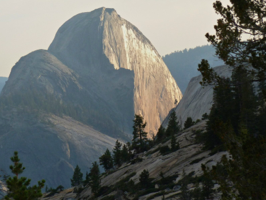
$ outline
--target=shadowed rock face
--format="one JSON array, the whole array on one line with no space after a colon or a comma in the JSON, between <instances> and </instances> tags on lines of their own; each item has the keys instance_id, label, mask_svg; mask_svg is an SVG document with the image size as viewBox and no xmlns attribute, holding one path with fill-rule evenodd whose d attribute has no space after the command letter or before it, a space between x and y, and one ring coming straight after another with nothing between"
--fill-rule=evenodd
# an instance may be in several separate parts
<instances>
[{"instance_id":1,"label":"shadowed rock face","mask_svg":"<svg viewBox=\"0 0 266 200\"><path fill-rule=\"evenodd\" d=\"M197 119L201 119L203 114L205 113L209 114L210 112L211 107L213 103L213 88L212 86L208 86L202 87L199 82L202 81L202 74L191 79L185 92L183 98L174 110L175 110L178 119L182 126L183 126L185 121L186 121L187 117L191 117L195 122ZM228 66L224 65L223 66L215 67L214 69L217 74L223 77L230 77L233 69ZM164 119L163 126L167 127L169 119L169 114L165 120Z\"/></svg>"},{"instance_id":2,"label":"shadowed rock face","mask_svg":"<svg viewBox=\"0 0 266 200\"><path fill-rule=\"evenodd\" d=\"M116 110L124 115L125 122L133 119L133 113L142 114L147 123L147 131L156 133L158 128L170 109L174 107L181 99L182 95L175 81L158 53L147 38L133 25L120 17L113 9L100 8L89 13L83 13L75 16L66 22L58 31L53 42L49 47L49 51L65 64L79 75L79 79L85 83L89 78L95 85L87 84L83 84L87 89L94 91L111 104ZM121 81L120 71L129 71L133 73L133 84L128 84L131 80L125 78ZM131 130L132 123L128 129Z\"/></svg>"}]
</instances>

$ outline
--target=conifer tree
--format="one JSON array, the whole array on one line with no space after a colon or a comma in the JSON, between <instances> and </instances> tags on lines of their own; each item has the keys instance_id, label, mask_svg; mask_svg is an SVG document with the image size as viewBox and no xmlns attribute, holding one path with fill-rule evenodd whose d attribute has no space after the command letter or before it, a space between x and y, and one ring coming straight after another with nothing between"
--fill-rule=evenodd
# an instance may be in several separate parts
<instances>
[{"instance_id":1,"label":"conifer tree","mask_svg":"<svg viewBox=\"0 0 266 200\"><path fill-rule=\"evenodd\" d=\"M166 135L165 134L165 128L161 125L158 130L156 137L156 142L158 143L164 139Z\"/></svg>"},{"instance_id":2,"label":"conifer tree","mask_svg":"<svg viewBox=\"0 0 266 200\"><path fill-rule=\"evenodd\" d=\"M173 134L177 134L180 130L179 122L177 120L176 112L174 111L172 111L170 115L170 117L167 129L166 130L166 136L171 136Z\"/></svg>"},{"instance_id":3,"label":"conifer tree","mask_svg":"<svg viewBox=\"0 0 266 200\"><path fill-rule=\"evenodd\" d=\"M90 175L86 170L85 180L83 182L84 187L85 186L89 184L90 182Z\"/></svg>"},{"instance_id":4,"label":"conifer tree","mask_svg":"<svg viewBox=\"0 0 266 200\"><path fill-rule=\"evenodd\" d=\"M82 174L81 170L78 165L77 165L74 171L73 178L72 176L71 182L71 186L78 186L83 183L83 172Z\"/></svg>"},{"instance_id":5,"label":"conifer tree","mask_svg":"<svg viewBox=\"0 0 266 200\"><path fill-rule=\"evenodd\" d=\"M133 120L134 124L133 129L133 135L132 146L137 152L141 152L145 150L146 146L147 136L147 132L144 131L144 130L146 126L146 121L144 124L143 119L144 118L140 115L135 115L135 119Z\"/></svg>"},{"instance_id":6,"label":"conifer tree","mask_svg":"<svg viewBox=\"0 0 266 200\"><path fill-rule=\"evenodd\" d=\"M107 149L104 154L100 157L99 156L100 164L101 165L104 167L105 171L109 170L113 168L113 160L110 152L109 149Z\"/></svg>"},{"instance_id":7,"label":"conifer tree","mask_svg":"<svg viewBox=\"0 0 266 200\"><path fill-rule=\"evenodd\" d=\"M172 134L171 137L171 150L174 151L180 148L179 147L179 146L176 140L176 138L174 134Z\"/></svg>"},{"instance_id":8,"label":"conifer tree","mask_svg":"<svg viewBox=\"0 0 266 200\"><path fill-rule=\"evenodd\" d=\"M124 144L121 152L121 156L122 162L128 162L130 159L129 151L126 145Z\"/></svg>"},{"instance_id":9,"label":"conifer tree","mask_svg":"<svg viewBox=\"0 0 266 200\"><path fill-rule=\"evenodd\" d=\"M262 106L256 106L252 89L254 82L264 82L266 79L266 0L230 0L231 4L227 6L223 6L221 2L217 1L213 4L215 10L221 17L215 27L216 33L215 35L206 34L207 39L216 49L216 53L225 63L233 68L233 73L231 85L233 98L233 103L216 110L217 113L223 109L223 115L227 117L228 106L232 108L230 117L226 120L223 120L223 116L219 117L220 122L212 125L217 131L213 132L222 139L223 144L230 155L230 157L223 156L221 162L213 168L210 172L215 180L221 187L222 199L265 199L266 195L265 183L266 181L266 175L265 171L266 165L266 139L265 130L261 132L261 128L256 128L256 122L252 121L255 119L260 123L265 120L265 111ZM203 85L217 85L221 86L224 79L212 69L207 60L202 60L198 69L201 73L203 77L201 83ZM258 87L258 93L263 95L262 104L265 104L265 94L263 87ZM219 170L220 165L223 170ZM242 37L244 35L249 37Z\"/></svg>"},{"instance_id":10,"label":"conifer tree","mask_svg":"<svg viewBox=\"0 0 266 200\"><path fill-rule=\"evenodd\" d=\"M191 117L188 117L184 124L184 128L186 129L194 125L194 123Z\"/></svg>"},{"instance_id":11,"label":"conifer tree","mask_svg":"<svg viewBox=\"0 0 266 200\"><path fill-rule=\"evenodd\" d=\"M139 180L142 187L147 188L150 186L151 182L149 178L149 171L144 169L141 173L139 177Z\"/></svg>"},{"instance_id":12,"label":"conifer tree","mask_svg":"<svg viewBox=\"0 0 266 200\"><path fill-rule=\"evenodd\" d=\"M115 146L113 150L113 160L115 165L120 166L122 162L121 155L121 149L122 145L117 139Z\"/></svg>"},{"instance_id":13,"label":"conifer tree","mask_svg":"<svg viewBox=\"0 0 266 200\"><path fill-rule=\"evenodd\" d=\"M10 199L17 200L34 200L42 196L41 188L43 188L45 183L45 181L43 180L38 182L38 185L30 186L31 179L27 179L26 177L20 177L19 179L19 175L22 174L25 169L25 168L21 162L20 164L20 160L18 156L18 152L15 151L13 157L11 157L11 161L15 164L10 166L12 173L16 175L13 177L9 177L6 182L8 190L8 194L5 196L5 200L12 200Z\"/></svg>"},{"instance_id":14,"label":"conifer tree","mask_svg":"<svg viewBox=\"0 0 266 200\"><path fill-rule=\"evenodd\" d=\"M99 191L101 186L100 173L99 167L97 163L98 162L94 162L92 165L92 167L89 174L90 178L89 186L91 187L92 193L94 193L94 195L97 195Z\"/></svg>"}]
</instances>

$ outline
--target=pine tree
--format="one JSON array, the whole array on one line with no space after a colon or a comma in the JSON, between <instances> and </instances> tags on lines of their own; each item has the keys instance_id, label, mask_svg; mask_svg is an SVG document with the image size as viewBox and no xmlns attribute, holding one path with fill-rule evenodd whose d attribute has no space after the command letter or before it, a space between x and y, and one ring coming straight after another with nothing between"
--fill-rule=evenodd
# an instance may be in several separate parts
<instances>
[{"instance_id":1,"label":"pine tree","mask_svg":"<svg viewBox=\"0 0 266 200\"><path fill-rule=\"evenodd\" d=\"M128 162L130 159L129 151L126 145L124 143L121 153L121 158L122 162Z\"/></svg>"},{"instance_id":2,"label":"pine tree","mask_svg":"<svg viewBox=\"0 0 266 200\"><path fill-rule=\"evenodd\" d=\"M165 137L166 136L165 133L165 128L161 125L158 130L156 137L156 142L158 143L162 141Z\"/></svg>"},{"instance_id":3,"label":"pine tree","mask_svg":"<svg viewBox=\"0 0 266 200\"><path fill-rule=\"evenodd\" d=\"M77 165L74 171L73 177L72 177L71 181L71 185L72 187L77 186L78 186L83 183L83 174L80 169L78 165Z\"/></svg>"},{"instance_id":4,"label":"pine tree","mask_svg":"<svg viewBox=\"0 0 266 200\"><path fill-rule=\"evenodd\" d=\"M90 175L86 170L85 180L83 182L84 187L85 186L89 184L90 182Z\"/></svg>"},{"instance_id":5,"label":"pine tree","mask_svg":"<svg viewBox=\"0 0 266 200\"><path fill-rule=\"evenodd\" d=\"M110 152L109 149L107 149L104 154L100 157L99 156L100 164L101 165L104 167L105 171L109 170L113 168L113 160Z\"/></svg>"},{"instance_id":6,"label":"pine tree","mask_svg":"<svg viewBox=\"0 0 266 200\"><path fill-rule=\"evenodd\" d=\"M113 150L113 160L115 165L120 166L122 162L121 155L121 149L122 145L117 139L115 146Z\"/></svg>"},{"instance_id":7,"label":"pine tree","mask_svg":"<svg viewBox=\"0 0 266 200\"><path fill-rule=\"evenodd\" d=\"M139 180L142 187L147 188L150 186L151 182L149 178L149 171L144 169L141 173L139 177Z\"/></svg>"},{"instance_id":8,"label":"pine tree","mask_svg":"<svg viewBox=\"0 0 266 200\"><path fill-rule=\"evenodd\" d=\"M11 161L15 164L10 166L12 173L16 175L13 177L9 177L6 182L8 190L8 194L5 196L5 200L12 200L10 199L17 200L34 200L42 196L41 188L43 188L45 183L45 181L43 180L38 182L38 185L30 186L31 179L26 179L28 178L24 177L19 178L19 175L22 174L25 169L25 168L21 162L20 164L20 160L18 156L18 152L15 151L13 157L11 157Z\"/></svg>"},{"instance_id":9,"label":"pine tree","mask_svg":"<svg viewBox=\"0 0 266 200\"><path fill-rule=\"evenodd\" d=\"M133 129L133 135L132 146L137 152L141 152L145 150L146 146L147 137L147 133L144 130L146 126L146 121L144 124L143 119L143 117L139 115L135 115L135 119L133 120L134 124Z\"/></svg>"},{"instance_id":10,"label":"pine tree","mask_svg":"<svg viewBox=\"0 0 266 200\"><path fill-rule=\"evenodd\" d=\"M180 130L179 122L177 120L176 112L174 111L172 111L170 115L170 117L167 129L166 130L166 136L168 136L168 137L172 135L173 134L177 134Z\"/></svg>"},{"instance_id":11,"label":"pine tree","mask_svg":"<svg viewBox=\"0 0 266 200\"><path fill-rule=\"evenodd\" d=\"M217 106L214 116L219 119L218 123L214 123L210 124L215 132L222 140L223 144L230 155L230 158L223 156L221 162L214 166L210 172L213 178L221 187L222 199L265 199L266 195L265 183L266 181L266 175L265 171L266 165L266 138L265 131L260 128L261 122L265 124L266 114L263 106L257 106L253 93L253 83L258 82L260 83L266 81L266 25L265 21L266 17L266 0L230 0L231 4L227 6L223 6L219 0L214 3L214 9L221 17L215 27L216 33L215 35L206 34L207 39L216 49L216 53L225 63L233 68L231 87L232 99L233 104L229 104L223 107ZM202 60L198 69L201 73L203 77L201 83L203 85L217 85L221 86L224 79L212 69L207 60ZM258 101L265 105L266 94L262 83L262 87L258 87L258 93L264 97ZM244 38L243 35L248 36L249 40ZM260 124L258 129L256 123ZM223 114L218 118L219 113ZM219 170L220 165L223 170ZM223 93L222 88L219 92Z\"/></svg>"},{"instance_id":12,"label":"pine tree","mask_svg":"<svg viewBox=\"0 0 266 200\"><path fill-rule=\"evenodd\" d=\"M99 166L98 166L97 162L94 162L92 165L92 167L89 174L90 180L89 185L91 188L93 194L94 192L94 195L98 195L98 193L100 189L101 185L100 174Z\"/></svg>"},{"instance_id":13,"label":"pine tree","mask_svg":"<svg viewBox=\"0 0 266 200\"><path fill-rule=\"evenodd\" d=\"M188 117L185 122L184 125L185 130L186 129L194 125L194 123L191 117Z\"/></svg>"},{"instance_id":14,"label":"pine tree","mask_svg":"<svg viewBox=\"0 0 266 200\"><path fill-rule=\"evenodd\" d=\"M174 151L179 149L179 145L176 140L176 138L174 134L172 134L171 137L171 150Z\"/></svg>"}]
</instances>

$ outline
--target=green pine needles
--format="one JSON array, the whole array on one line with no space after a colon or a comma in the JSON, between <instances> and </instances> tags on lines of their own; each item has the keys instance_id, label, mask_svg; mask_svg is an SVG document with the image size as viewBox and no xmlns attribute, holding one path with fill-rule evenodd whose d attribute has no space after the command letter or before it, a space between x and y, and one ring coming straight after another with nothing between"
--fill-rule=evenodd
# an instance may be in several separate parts
<instances>
[{"instance_id":1,"label":"green pine needles","mask_svg":"<svg viewBox=\"0 0 266 200\"><path fill-rule=\"evenodd\" d=\"M19 179L19 175L22 174L25 169L25 168L21 162L20 164L20 160L18 156L18 152L15 151L13 157L11 157L11 160L14 164L10 166L10 168L12 172L15 176L13 177L9 177L6 182L7 183L8 193L5 197L5 200L12 200L10 199L17 200L34 200L42 196L41 188L43 188L45 183L45 180L39 181L37 185L30 186L31 179L27 179L26 177L20 177Z\"/></svg>"}]
</instances>

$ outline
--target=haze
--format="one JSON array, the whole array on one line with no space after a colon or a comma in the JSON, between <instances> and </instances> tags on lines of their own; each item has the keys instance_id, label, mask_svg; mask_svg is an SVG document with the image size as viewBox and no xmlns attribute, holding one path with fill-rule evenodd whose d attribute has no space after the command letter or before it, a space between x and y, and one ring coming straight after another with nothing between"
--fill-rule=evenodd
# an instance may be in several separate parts
<instances>
[{"instance_id":1,"label":"haze","mask_svg":"<svg viewBox=\"0 0 266 200\"><path fill-rule=\"evenodd\" d=\"M0 0L0 76L8 77L11 69L18 60L23 56L38 49L47 49L54 37L56 32L63 23L78 13L91 11L100 7L105 7L114 8L121 17L132 23L141 30L146 37L150 40L162 56L175 51L207 44L205 36L206 32L214 33L213 27L218 17L215 13L212 7L214 0L202 0L204 1L194 0L187 1L179 0L85 0L22 0ZM222 0L223 4L228 4L230 0Z\"/></svg>"}]
</instances>

